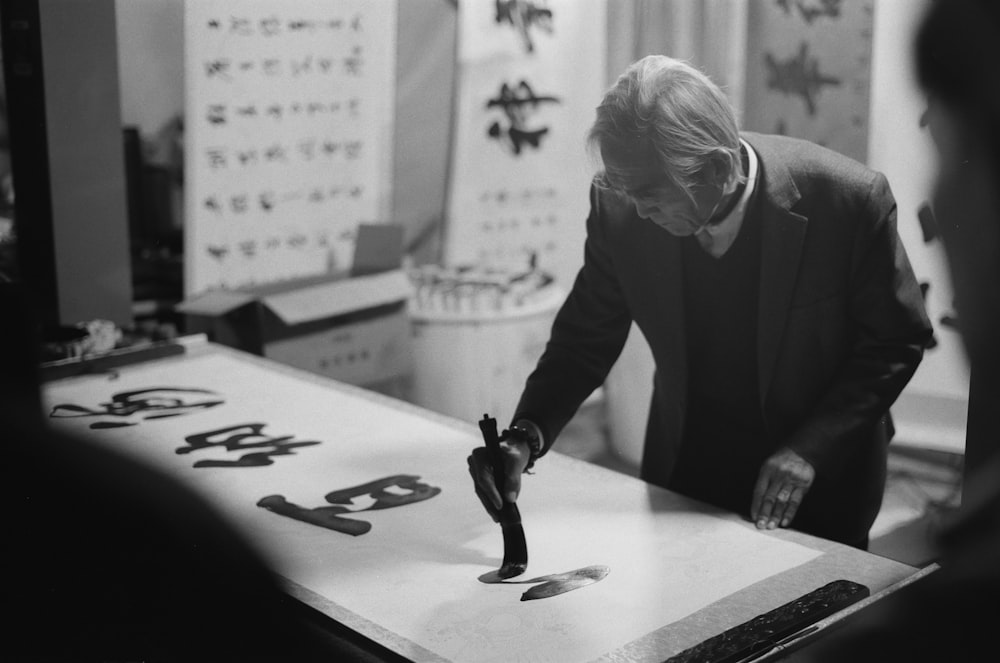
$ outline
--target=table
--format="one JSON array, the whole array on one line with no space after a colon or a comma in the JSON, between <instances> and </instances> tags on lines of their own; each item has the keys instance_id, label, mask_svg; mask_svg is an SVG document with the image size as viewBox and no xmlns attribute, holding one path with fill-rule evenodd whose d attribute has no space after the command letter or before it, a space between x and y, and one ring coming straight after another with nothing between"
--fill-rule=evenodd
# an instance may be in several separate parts
<instances>
[{"instance_id":1,"label":"table","mask_svg":"<svg viewBox=\"0 0 1000 663\"><path fill-rule=\"evenodd\" d=\"M916 576L918 569L832 542L788 530L761 532L742 519L630 477L553 452L538 464L535 476L525 478L520 504L529 548L528 578L599 564L612 569L603 581L545 600L520 601L528 584L482 584L477 578L499 566L503 550L499 527L492 523L473 494L465 458L482 440L475 423L458 421L376 393L345 385L193 337L173 347L170 355L134 362L118 357L111 372L102 372L99 360L75 376L72 364L60 366L62 377L46 382L43 391L51 423L156 465L215 503L263 552L297 600L391 652L414 661L659 661L840 577L864 584L876 595Z\"/></svg>"}]
</instances>

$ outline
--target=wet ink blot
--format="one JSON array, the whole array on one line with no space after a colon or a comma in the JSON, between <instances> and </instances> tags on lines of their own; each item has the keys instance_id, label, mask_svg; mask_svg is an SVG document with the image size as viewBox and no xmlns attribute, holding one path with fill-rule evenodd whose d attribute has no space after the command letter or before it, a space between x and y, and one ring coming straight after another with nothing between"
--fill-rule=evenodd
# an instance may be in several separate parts
<instances>
[{"instance_id":1,"label":"wet ink blot","mask_svg":"<svg viewBox=\"0 0 1000 663\"><path fill-rule=\"evenodd\" d=\"M530 579L514 581L506 580L500 571L491 571L479 577L480 582L487 584L531 584L535 585L522 594L520 601L534 600L553 597L598 582L606 577L610 571L610 567L603 565L593 565L563 573L551 574Z\"/></svg>"}]
</instances>

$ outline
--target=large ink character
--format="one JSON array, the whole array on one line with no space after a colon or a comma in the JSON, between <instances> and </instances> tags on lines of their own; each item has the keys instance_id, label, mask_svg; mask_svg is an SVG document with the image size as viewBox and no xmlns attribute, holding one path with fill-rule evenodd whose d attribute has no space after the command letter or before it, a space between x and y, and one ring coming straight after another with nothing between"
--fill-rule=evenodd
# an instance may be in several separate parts
<instances>
[{"instance_id":1,"label":"large ink character","mask_svg":"<svg viewBox=\"0 0 1000 663\"><path fill-rule=\"evenodd\" d=\"M257 505L278 514L304 522L354 536L362 535L371 530L371 524L365 521L341 517L342 514L393 508L427 500L439 494L441 489L421 482L419 476L409 475L395 475L356 486L329 492L324 499L334 506L306 508L287 501L282 495L267 496L258 501ZM369 505L355 504L354 498L366 496L375 501ZM394 487L408 492L404 494L390 491Z\"/></svg>"},{"instance_id":2,"label":"large ink character","mask_svg":"<svg viewBox=\"0 0 1000 663\"><path fill-rule=\"evenodd\" d=\"M188 446L177 448L176 454L184 454L213 447L221 447L228 451L236 452L248 449L254 449L235 460L200 460L194 463L194 467L255 467L272 465L272 456L291 455L296 448L317 445L319 441L306 441L290 442L295 436L273 436L262 433L265 423L250 423L232 426L185 437Z\"/></svg>"},{"instance_id":3,"label":"large ink character","mask_svg":"<svg viewBox=\"0 0 1000 663\"><path fill-rule=\"evenodd\" d=\"M526 51L530 53L534 51L534 45L531 34L531 28L536 27L549 34L553 34L553 12L542 3L529 0L496 0L495 5L496 12L495 19L496 24L508 23L518 31L522 38Z\"/></svg>"},{"instance_id":4,"label":"large ink character","mask_svg":"<svg viewBox=\"0 0 1000 663\"><path fill-rule=\"evenodd\" d=\"M523 145L528 144L536 149L540 147L542 137L549 132L548 126L535 129L528 128L528 121L531 115L537 112L539 106L544 103L559 103L559 98L552 96L538 96L526 81L522 80L515 88L503 83L496 98L487 101L487 108L499 107L506 117L508 125L505 129L498 120L488 128L488 135L505 143L514 155L519 155Z\"/></svg>"},{"instance_id":5,"label":"large ink character","mask_svg":"<svg viewBox=\"0 0 1000 663\"><path fill-rule=\"evenodd\" d=\"M771 52L765 53L765 64L768 70L767 88L789 95L801 97L806 106L809 116L816 116L816 97L824 86L839 86L843 83L840 79L820 72L818 58L809 56L809 45L802 41L798 54L779 61Z\"/></svg>"},{"instance_id":6,"label":"large ink character","mask_svg":"<svg viewBox=\"0 0 1000 663\"><path fill-rule=\"evenodd\" d=\"M115 393L109 402L101 403L97 410L74 404L61 404L54 406L50 414L50 418L105 417L113 417L119 419L99 421L90 424L90 429L113 428L137 425L136 419L149 420L173 417L220 405L225 402L213 392L201 389L165 387L151 387L151 388Z\"/></svg>"}]
</instances>

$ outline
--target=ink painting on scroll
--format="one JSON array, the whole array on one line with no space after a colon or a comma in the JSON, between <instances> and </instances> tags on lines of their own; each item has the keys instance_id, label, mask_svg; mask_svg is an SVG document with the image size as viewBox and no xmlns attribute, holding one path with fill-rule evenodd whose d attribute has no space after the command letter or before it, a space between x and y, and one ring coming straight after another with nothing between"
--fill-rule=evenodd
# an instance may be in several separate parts
<instances>
[{"instance_id":1,"label":"ink painting on scroll","mask_svg":"<svg viewBox=\"0 0 1000 663\"><path fill-rule=\"evenodd\" d=\"M470 449L483 443L473 422L458 422L392 400L219 347L212 351L124 367L113 376L96 374L65 379L45 386L45 402L51 423L159 467L209 498L265 553L295 596L388 648L416 661L589 661L619 649L744 588L820 556L818 551L764 535L726 520L651 498L645 483L554 453L526 480L520 504L529 551L528 571L510 582L486 583L480 579L499 567L503 551L501 533L475 497L465 462Z\"/></svg>"}]
</instances>

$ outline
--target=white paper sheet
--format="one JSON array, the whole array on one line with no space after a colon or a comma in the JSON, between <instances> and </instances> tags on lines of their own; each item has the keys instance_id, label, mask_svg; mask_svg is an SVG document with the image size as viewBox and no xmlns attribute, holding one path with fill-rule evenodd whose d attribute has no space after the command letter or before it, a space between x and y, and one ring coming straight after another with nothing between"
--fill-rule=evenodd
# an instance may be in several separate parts
<instances>
[{"instance_id":1,"label":"white paper sheet","mask_svg":"<svg viewBox=\"0 0 1000 663\"><path fill-rule=\"evenodd\" d=\"M188 0L185 5L186 122L185 127L185 292L188 297L212 287L236 287L323 274L350 267L357 223L387 221L390 193L396 21L396 0L247 0L237 3L225 0Z\"/></svg>"},{"instance_id":2,"label":"white paper sheet","mask_svg":"<svg viewBox=\"0 0 1000 663\"><path fill-rule=\"evenodd\" d=\"M51 418L51 422L162 467L208 496L245 529L287 579L361 618L359 628L378 640L381 628L418 646L401 652L417 660L480 661L587 661L614 650L752 584L816 558L821 552L771 537L717 517L680 508L679 501L632 478L552 453L537 465L537 475L526 477L520 505L529 548L529 568L523 579L598 564L610 566L610 574L601 582L549 599L521 602L520 596L531 584L486 585L476 579L499 566L503 552L500 528L487 518L473 492L465 463L468 450L483 443L476 428L461 429L421 410L319 384L227 354L160 361L121 370L116 380L101 376L73 378L46 387L46 406L73 405L104 412L115 394L154 387L193 388L214 391L181 395L186 403L224 402L160 420L143 418L172 410L141 410L126 416L97 415ZM442 493L423 502L349 516L372 523L370 533L355 537L287 518L255 506L259 498L276 493L305 508L326 506L325 493L397 474L417 475ZM242 454L215 448L178 453L186 437L239 424L264 424L261 433L293 437L285 442L320 442L271 457L272 464L259 467L192 467L197 460L233 460ZM96 422L136 423L125 427L92 429ZM60 414L81 414L63 406Z\"/></svg>"}]
</instances>

